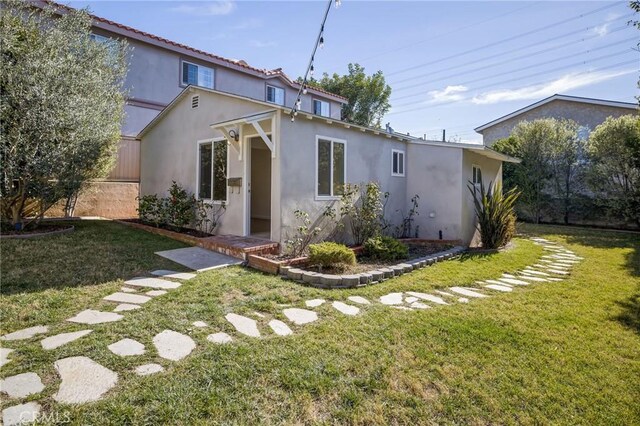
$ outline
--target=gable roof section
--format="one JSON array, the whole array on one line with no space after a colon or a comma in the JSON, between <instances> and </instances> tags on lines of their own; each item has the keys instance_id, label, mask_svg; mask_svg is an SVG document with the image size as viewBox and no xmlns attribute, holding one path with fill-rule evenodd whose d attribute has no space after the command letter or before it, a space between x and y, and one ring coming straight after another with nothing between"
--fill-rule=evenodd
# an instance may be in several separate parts
<instances>
[{"instance_id":1,"label":"gable roof section","mask_svg":"<svg viewBox=\"0 0 640 426\"><path fill-rule=\"evenodd\" d=\"M555 94L518 110L473 129L480 134L484 130L497 124L522 114L526 112L556 100L561 100L587 104L599 105L638 110L638 105L633 103L614 101L589 98Z\"/></svg>"},{"instance_id":2,"label":"gable roof section","mask_svg":"<svg viewBox=\"0 0 640 426\"><path fill-rule=\"evenodd\" d=\"M249 65L243 60L233 60L166 39L92 14L89 14L93 21L93 26L114 33L159 47L187 55L225 67L266 79L278 78L296 89L300 89L300 84L292 79L283 72L282 68L277 68L272 70L260 69ZM74 9L68 6L57 3L51 0L30 0L33 5L42 8L49 6L53 7L57 13L64 13ZM348 99L339 95L331 93L315 86L307 86L308 91L329 98L338 102L344 102Z\"/></svg>"}]
</instances>

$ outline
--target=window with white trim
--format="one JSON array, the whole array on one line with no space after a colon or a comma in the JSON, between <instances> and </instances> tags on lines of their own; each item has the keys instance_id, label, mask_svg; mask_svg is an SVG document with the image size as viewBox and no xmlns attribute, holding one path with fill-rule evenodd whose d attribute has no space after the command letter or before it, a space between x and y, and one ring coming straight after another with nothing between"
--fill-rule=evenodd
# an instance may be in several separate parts
<instances>
[{"instance_id":1,"label":"window with white trim","mask_svg":"<svg viewBox=\"0 0 640 426\"><path fill-rule=\"evenodd\" d=\"M472 183L477 186L481 185L482 181L482 174L481 169L478 165L473 165L472 168Z\"/></svg>"},{"instance_id":2,"label":"window with white trim","mask_svg":"<svg viewBox=\"0 0 640 426\"><path fill-rule=\"evenodd\" d=\"M227 199L227 163L228 153L226 140L209 141L200 142L198 149L198 198L218 202L225 202Z\"/></svg>"},{"instance_id":3,"label":"window with white trim","mask_svg":"<svg viewBox=\"0 0 640 426\"><path fill-rule=\"evenodd\" d=\"M405 176L405 152L400 150L392 149L392 176Z\"/></svg>"},{"instance_id":4,"label":"window with white trim","mask_svg":"<svg viewBox=\"0 0 640 426\"><path fill-rule=\"evenodd\" d=\"M346 141L332 139L321 137L317 137L316 165L317 177L316 195L319 197L336 197L342 195L344 191L346 172Z\"/></svg>"},{"instance_id":5,"label":"window with white trim","mask_svg":"<svg viewBox=\"0 0 640 426\"><path fill-rule=\"evenodd\" d=\"M182 63L182 84L199 86L212 89L214 88L214 69L184 61Z\"/></svg>"},{"instance_id":6,"label":"window with white trim","mask_svg":"<svg viewBox=\"0 0 640 426\"><path fill-rule=\"evenodd\" d=\"M283 88L267 85L266 101L272 103L280 105L284 105L285 101L285 92Z\"/></svg>"},{"instance_id":7,"label":"window with white trim","mask_svg":"<svg viewBox=\"0 0 640 426\"><path fill-rule=\"evenodd\" d=\"M323 101L315 99L313 101L314 110L314 114L326 117L330 117L330 106L328 102Z\"/></svg>"},{"instance_id":8,"label":"window with white trim","mask_svg":"<svg viewBox=\"0 0 640 426\"><path fill-rule=\"evenodd\" d=\"M105 44L111 42L111 39L108 37L93 33L90 34L90 39L96 42Z\"/></svg>"}]
</instances>

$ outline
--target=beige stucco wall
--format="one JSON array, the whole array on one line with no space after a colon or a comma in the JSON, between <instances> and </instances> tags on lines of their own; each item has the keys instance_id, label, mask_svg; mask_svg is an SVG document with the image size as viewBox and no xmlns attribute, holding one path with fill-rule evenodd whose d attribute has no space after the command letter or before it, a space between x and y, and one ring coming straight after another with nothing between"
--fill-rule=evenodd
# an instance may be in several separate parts
<instances>
[{"instance_id":1,"label":"beige stucco wall","mask_svg":"<svg viewBox=\"0 0 640 426\"><path fill-rule=\"evenodd\" d=\"M587 128L591 131L598 125L605 121L608 116L618 117L638 112L632 108L625 108L606 106L563 100L553 100L553 101L523 113L517 116L496 124L482 131L483 139L483 143L490 146L497 140L508 137L511 133L514 127L521 121L530 121L542 118L562 118L574 120L579 126L583 126Z\"/></svg>"}]
</instances>

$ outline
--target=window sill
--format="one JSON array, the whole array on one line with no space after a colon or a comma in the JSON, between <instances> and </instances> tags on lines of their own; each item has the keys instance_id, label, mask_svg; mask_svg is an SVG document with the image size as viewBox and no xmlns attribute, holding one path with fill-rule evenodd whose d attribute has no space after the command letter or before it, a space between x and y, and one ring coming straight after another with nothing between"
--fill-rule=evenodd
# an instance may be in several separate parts
<instances>
[{"instance_id":1,"label":"window sill","mask_svg":"<svg viewBox=\"0 0 640 426\"><path fill-rule=\"evenodd\" d=\"M215 200L205 199L198 199L198 201L201 201L206 204L215 205L228 205L228 201Z\"/></svg>"},{"instance_id":2,"label":"window sill","mask_svg":"<svg viewBox=\"0 0 640 426\"><path fill-rule=\"evenodd\" d=\"M396 174L392 173L391 176L394 177L406 177L406 175L404 174Z\"/></svg>"},{"instance_id":3,"label":"window sill","mask_svg":"<svg viewBox=\"0 0 640 426\"><path fill-rule=\"evenodd\" d=\"M316 195L315 197L315 201L335 201L340 200L341 197L339 196L332 196Z\"/></svg>"}]
</instances>

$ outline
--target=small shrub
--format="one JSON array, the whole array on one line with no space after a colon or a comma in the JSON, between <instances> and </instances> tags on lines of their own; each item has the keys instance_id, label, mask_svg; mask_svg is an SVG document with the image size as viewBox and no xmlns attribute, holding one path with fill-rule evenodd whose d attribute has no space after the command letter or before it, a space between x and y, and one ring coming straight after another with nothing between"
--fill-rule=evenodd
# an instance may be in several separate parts
<instances>
[{"instance_id":1,"label":"small shrub","mask_svg":"<svg viewBox=\"0 0 640 426\"><path fill-rule=\"evenodd\" d=\"M353 242L357 245L363 244L367 239L381 234L388 225L384 218L384 207L389 196L389 192L382 192L378 183L374 182L370 182L364 185L354 185L346 184L341 199L340 213L342 218L346 218L349 225Z\"/></svg>"},{"instance_id":2,"label":"small shrub","mask_svg":"<svg viewBox=\"0 0 640 426\"><path fill-rule=\"evenodd\" d=\"M516 217L514 207L516 201L520 194L515 187L503 195L501 186L499 183L495 185L490 184L487 190L482 183L479 189L470 182L468 187L474 199L474 203L482 245L486 249L496 249L505 245L510 241L515 233L515 227Z\"/></svg>"},{"instance_id":3,"label":"small shrub","mask_svg":"<svg viewBox=\"0 0 640 426\"><path fill-rule=\"evenodd\" d=\"M347 265L352 265L356 263L355 253L345 245L332 242L324 242L317 244L313 244L309 246L309 260L310 264L322 268L338 269L343 268Z\"/></svg>"},{"instance_id":4,"label":"small shrub","mask_svg":"<svg viewBox=\"0 0 640 426\"><path fill-rule=\"evenodd\" d=\"M162 223L164 223L163 212L163 200L155 194L151 195L146 195L138 198L139 204L138 211L139 217L141 221L153 224L157 227Z\"/></svg>"},{"instance_id":5,"label":"small shrub","mask_svg":"<svg viewBox=\"0 0 640 426\"><path fill-rule=\"evenodd\" d=\"M193 194L189 194L186 190L173 181L171 186L169 189L169 197L165 199L165 206L168 223L179 228L186 227L192 223L194 219L196 200Z\"/></svg>"},{"instance_id":6,"label":"small shrub","mask_svg":"<svg viewBox=\"0 0 640 426\"><path fill-rule=\"evenodd\" d=\"M408 246L391 237L385 236L381 236L368 239L364 245L364 253L368 258L389 261L405 259L408 257Z\"/></svg>"},{"instance_id":7,"label":"small shrub","mask_svg":"<svg viewBox=\"0 0 640 426\"><path fill-rule=\"evenodd\" d=\"M298 257L305 253L310 243L322 230L318 227L313 227L308 213L297 208L294 212L295 217L301 223L296 228L296 232L293 237L286 240L285 242L286 248L286 252L293 257Z\"/></svg>"}]
</instances>

